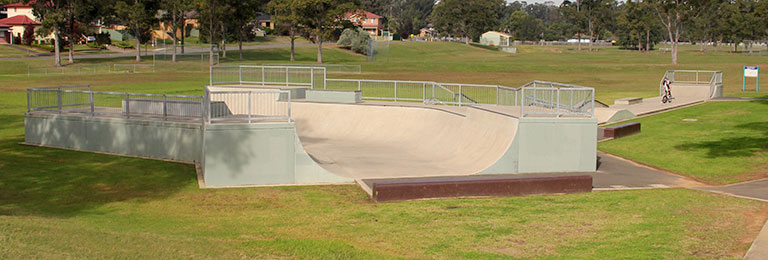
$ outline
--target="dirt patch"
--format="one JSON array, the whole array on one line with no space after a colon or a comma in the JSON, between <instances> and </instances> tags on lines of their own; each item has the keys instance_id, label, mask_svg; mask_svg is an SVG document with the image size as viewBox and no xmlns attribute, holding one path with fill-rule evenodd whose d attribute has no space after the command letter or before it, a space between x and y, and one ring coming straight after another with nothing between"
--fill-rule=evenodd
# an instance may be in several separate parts
<instances>
[{"instance_id":1,"label":"dirt patch","mask_svg":"<svg viewBox=\"0 0 768 260\"><path fill-rule=\"evenodd\" d=\"M768 203L763 205L761 210L756 212L750 211L746 211L741 214L745 217L745 221L743 227L746 232L742 233L740 238L740 242L747 244L752 244L759 233L762 229L768 219ZM742 256L747 252L737 251L732 253L737 256Z\"/></svg>"}]
</instances>

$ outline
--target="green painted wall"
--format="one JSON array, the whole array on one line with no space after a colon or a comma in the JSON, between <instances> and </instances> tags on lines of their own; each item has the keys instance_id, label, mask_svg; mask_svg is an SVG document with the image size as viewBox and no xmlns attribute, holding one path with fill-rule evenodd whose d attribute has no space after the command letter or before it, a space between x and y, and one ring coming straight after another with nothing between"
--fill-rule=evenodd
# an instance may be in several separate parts
<instances>
[{"instance_id":1,"label":"green painted wall","mask_svg":"<svg viewBox=\"0 0 768 260\"><path fill-rule=\"evenodd\" d=\"M360 91L350 91L328 90L306 90L306 101L312 102L331 103L362 103L362 98Z\"/></svg>"},{"instance_id":2,"label":"green painted wall","mask_svg":"<svg viewBox=\"0 0 768 260\"><path fill-rule=\"evenodd\" d=\"M90 117L52 114L27 114L25 118L25 142L31 144L87 151L112 153L136 156L192 162L202 160L202 125L198 123L185 123L139 120L134 119Z\"/></svg>"},{"instance_id":3,"label":"green painted wall","mask_svg":"<svg viewBox=\"0 0 768 260\"><path fill-rule=\"evenodd\" d=\"M324 184L353 183L352 179L342 178L327 171L315 163L303 149L299 140L293 123L259 123L261 124L211 125L206 126L204 144L205 156L203 164L206 187L225 187L255 185L301 184Z\"/></svg>"},{"instance_id":4,"label":"green painted wall","mask_svg":"<svg viewBox=\"0 0 768 260\"><path fill-rule=\"evenodd\" d=\"M485 174L502 174L548 172L587 172L596 170L597 118L520 118L515 138L506 153L493 165L480 173Z\"/></svg>"}]
</instances>

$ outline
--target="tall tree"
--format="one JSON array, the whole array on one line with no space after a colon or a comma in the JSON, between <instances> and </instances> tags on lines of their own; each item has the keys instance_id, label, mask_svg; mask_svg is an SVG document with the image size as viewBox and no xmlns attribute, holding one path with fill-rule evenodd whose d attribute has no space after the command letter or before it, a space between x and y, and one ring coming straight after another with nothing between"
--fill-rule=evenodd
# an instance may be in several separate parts
<instances>
[{"instance_id":1,"label":"tall tree","mask_svg":"<svg viewBox=\"0 0 768 260\"><path fill-rule=\"evenodd\" d=\"M262 0L250 0L246 1L238 0L229 0L229 5L232 9L231 15L229 19L226 19L228 26L235 35L238 43L239 59L243 61L242 44L246 35L246 29L249 23L253 22L258 12L264 10L266 2Z\"/></svg>"},{"instance_id":2,"label":"tall tree","mask_svg":"<svg viewBox=\"0 0 768 260\"><path fill-rule=\"evenodd\" d=\"M462 37L467 39L465 44L469 45L471 39L478 39L482 33L498 26L505 5L503 0L475 0L471 1L453 0L441 0L434 8L430 19L434 25L440 32Z\"/></svg>"},{"instance_id":3,"label":"tall tree","mask_svg":"<svg viewBox=\"0 0 768 260\"><path fill-rule=\"evenodd\" d=\"M115 15L131 30L137 41L136 48L136 61L141 61L141 44L149 40L147 36L153 25L155 24L156 20L155 14L157 14L158 6L158 2L153 0L119 0L115 5Z\"/></svg>"},{"instance_id":4,"label":"tall tree","mask_svg":"<svg viewBox=\"0 0 768 260\"><path fill-rule=\"evenodd\" d=\"M271 18L273 23L277 26L283 26L287 27L288 33L290 40L290 61L295 61L295 40L297 35L299 35L301 27L301 17L298 16L298 11L293 3L296 0L271 0L267 6L267 10L272 14Z\"/></svg>"},{"instance_id":5,"label":"tall tree","mask_svg":"<svg viewBox=\"0 0 768 260\"><path fill-rule=\"evenodd\" d=\"M66 20L66 9L64 0L52 0L44 1L28 0L25 2L33 7L33 14L38 18L41 23L41 29L36 32L42 36L53 34L54 42L54 54L55 66L60 67L61 63L60 47L62 30Z\"/></svg>"},{"instance_id":6,"label":"tall tree","mask_svg":"<svg viewBox=\"0 0 768 260\"><path fill-rule=\"evenodd\" d=\"M570 24L574 25L571 28L576 35L578 40L577 45L577 50L581 52L581 38L584 31L585 25L585 17L582 11L582 0L575 0L575 2L571 2L570 0L566 0L561 4L560 9L561 14Z\"/></svg>"},{"instance_id":7,"label":"tall tree","mask_svg":"<svg viewBox=\"0 0 768 260\"><path fill-rule=\"evenodd\" d=\"M671 55L672 59L672 64L677 65L678 63L678 44L683 33L683 28L684 22L686 22L690 15L694 13L696 4L691 2L692 0L649 0L650 3L653 4L654 8L661 23L667 31L668 38L672 45Z\"/></svg>"},{"instance_id":8,"label":"tall tree","mask_svg":"<svg viewBox=\"0 0 768 260\"><path fill-rule=\"evenodd\" d=\"M200 34L206 36L204 39L210 44L209 53L209 65L213 66L215 62L214 59L214 51L215 43L224 37L220 36L225 34L223 22L228 11L228 9L225 4L224 0L200 0L197 9L200 17L199 21L203 30Z\"/></svg>"},{"instance_id":9,"label":"tall tree","mask_svg":"<svg viewBox=\"0 0 768 260\"><path fill-rule=\"evenodd\" d=\"M183 39L186 13L193 8L193 0L160 0L160 6L163 10L162 18L164 22L164 26L171 31L165 32L166 28L160 28L173 39L173 44L172 61L175 62L177 61L176 55L177 51L177 47L180 40L177 32L181 32L182 37Z\"/></svg>"},{"instance_id":10,"label":"tall tree","mask_svg":"<svg viewBox=\"0 0 768 260\"><path fill-rule=\"evenodd\" d=\"M296 0L294 2L296 13L300 20L299 24L305 26L306 32L316 44L318 49L317 60L318 64L323 62L322 53L322 47L323 41L331 38L333 32L343 26L345 14L359 9L361 3L357 0Z\"/></svg>"}]
</instances>

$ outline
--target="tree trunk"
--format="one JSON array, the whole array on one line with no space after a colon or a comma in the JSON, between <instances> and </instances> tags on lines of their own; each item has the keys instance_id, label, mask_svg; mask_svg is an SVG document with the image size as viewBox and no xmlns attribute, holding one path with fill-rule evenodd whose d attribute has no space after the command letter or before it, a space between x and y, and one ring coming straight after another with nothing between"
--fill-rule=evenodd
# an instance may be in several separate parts
<instances>
[{"instance_id":1,"label":"tree trunk","mask_svg":"<svg viewBox=\"0 0 768 260\"><path fill-rule=\"evenodd\" d=\"M71 33L69 39L69 46L70 44L68 58L70 64L74 63L74 57L73 59L74 54L75 44L75 37L72 36L73 33Z\"/></svg>"},{"instance_id":2,"label":"tree trunk","mask_svg":"<svg viewBox=\"0 0 768 260\"><path fill-rule=\"evenodd\" d=\"M243 36L242 27L238 36L239 54L239 60L242 61L243 59L242 46Z\"/></svg>"},{"instance_id":3,"label":"tree trunk","mask_svg":"<svg viewBox=\"0 0 768 260\"><path fill-rule=\"evenodd\" d=\"M177 37L176 32L178 28L175 17L172 17L173 22L172 23L171 28L172 32L171 37L172 35L173 45L172 62L177 62L177 56L176 58L177 48Z\"/></svg>"},{"instance_id":4,"label":"tree trunk","mask_svg":"<svg viewBox=\"0 0 768 260\"><path fill-rule=\"evenodd\" d=\"M465 37L465 43L468 47L470 45L470 41L469 36L468 38L465 34L464 39Z\"/></svg>"},{"instance_id":5,"label":"tree trunk","mask_svg":"<svg viewBox=\"0 0 768 260\"><path fill-rule=\"evenodd\" d=\"M54 44L55 62L55 66L57 67L61 67L60 45L60 34L59 29L57 25L54 25Z\"/></svg>"},{"instance_id":6,"label":"tree trunk","mask_svg":"<svg viewBox=\"0 0 768 260\"><path fill-rule=\"evenodd\" d=\"M184 54L185 50L185 46L184 48L185 42L185 36L186 38L185 31L185 27L186 29L185 22L186 18L183 11L181 11L181 40L180 38L181 46L181 54Z\"/></svg>"},{"instance_id":7,"label":"tree trunk","mask_svg":"<svg viewBox=\"0 0 768 260\"><path fill-rule=\"evenodd\" d=\"M646 53L650 53L650 30L646 30L646 46L645 51Z\"/></svg>"},{"instance_id":8,"label":"tree trunk","mask_svg":"<svg viewBox=\"0 0 768 260\"><path fill-rule=\"evenodd\" d=\"M577 40L578 42L577 47L578 45L577 49L580 53L581 51L581 36L580 32L578 33L577 34Z\"/></svg>"},{"instance_id":9,"label":"tree trunk","mask_svg":"<svg viewBox=\"0 0 768 260\"><path fill-rule=\"evenodd\" d=\"M139 62L141 61L141 48L140 35L140 31L137 25L135 29L136 43L136 50L137 48L136 57L136 61Z\"/></svg>"},{"instance_id":10,"label":"tree trunk","mask_svg":"<svg viewBox=\"0 0 768 260\"><path fill-rule=\"evenodd\" d=\"M322 54L322 38L318 33L316 36L316 41L318 49L317 60L318 63L323 63Z\"/></svg>"},{"instance_id":11,"label":"tree trunk","mask_svg":"<svg viewBox=\"0 0 768 260\"><path fill-rule=\"evenodd\" d=\"M591 21L589 21L589 29L590 33L589 46L589 51L592 52L593 50L593 44L592 40L594 37L594 31L593 26Z\"/></svg>"},{"instance_id":12,"label":"tree trunk","mask_svg":"<svg viewBox=\"0 0 768 260\"><path fill-rule=\"evenodd\" d=\"M290 30L290 61L295 61L295 48L294 50L295 35L296 31L295 26L291 25Z\"/></svg>"}]
</instances>

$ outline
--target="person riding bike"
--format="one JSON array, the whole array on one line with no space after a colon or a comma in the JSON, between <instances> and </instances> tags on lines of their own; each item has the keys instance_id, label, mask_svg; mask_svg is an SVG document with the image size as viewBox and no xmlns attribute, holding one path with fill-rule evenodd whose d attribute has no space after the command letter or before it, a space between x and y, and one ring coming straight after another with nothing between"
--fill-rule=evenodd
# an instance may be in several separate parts
<instances>
[{"instance_id":1,"label":"person riding bike","mask_svg":"<svg viewBox=\"0 0 768 260\"><path fill-rule=\"evenodd\" d=\"M671 91L671 81L667 78L665 77L662 82L664 93L663 97L662 98L662 103L666 103L669 102L671 103L672 96Z\"/></svg>"}]
</instances>

